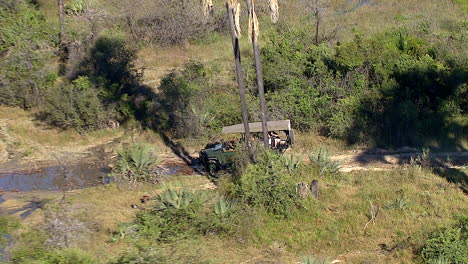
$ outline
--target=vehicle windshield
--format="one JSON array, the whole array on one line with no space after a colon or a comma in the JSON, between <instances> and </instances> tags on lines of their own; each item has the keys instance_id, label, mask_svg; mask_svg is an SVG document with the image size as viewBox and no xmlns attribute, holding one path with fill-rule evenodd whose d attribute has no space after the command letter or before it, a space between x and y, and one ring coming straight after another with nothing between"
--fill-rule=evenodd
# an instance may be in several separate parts
<instances>
[{"instance_id":1,"label":"vehicle windshield","mask_svg":"<svg viewBox=\"0 0 468 264\"><path fill-rule=\"evenodd\" d=\"M223 145L224 144L221 143L217 144L214 148L214 150L217 150L222 149Z\"/></svg>"}]
</instances>

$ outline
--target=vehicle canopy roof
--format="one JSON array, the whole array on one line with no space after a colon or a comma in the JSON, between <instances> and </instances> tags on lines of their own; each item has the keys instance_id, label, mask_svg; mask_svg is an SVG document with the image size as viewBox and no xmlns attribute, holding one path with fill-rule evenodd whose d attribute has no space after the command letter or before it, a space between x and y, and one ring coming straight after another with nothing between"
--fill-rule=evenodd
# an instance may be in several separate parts
<instances>
[{"instance_id":1,"label":"vehicle canopy roof","mask_svg":"<svg viewBox=\"0 0 468 264\"><path fill-rule=\"evenodd\" d=\"M268 131L274 131L291 130L291 127L290 120L280 120L276 121L268 121L267 124ZM244 125L242 124L236 124L238 125L226 126L228 127L223 127L222 132L222 133L226 134L235 133L245 133ZM254 123L249 123L250 132L253 133L262 132L262 123L260 122L256 122Z\"/></svg>"}]
</instances>

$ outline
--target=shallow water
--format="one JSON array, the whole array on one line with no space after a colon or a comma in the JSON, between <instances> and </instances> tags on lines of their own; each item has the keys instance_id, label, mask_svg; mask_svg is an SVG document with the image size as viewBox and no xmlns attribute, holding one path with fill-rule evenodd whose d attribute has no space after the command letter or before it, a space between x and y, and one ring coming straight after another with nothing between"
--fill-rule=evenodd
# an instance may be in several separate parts
<instances>
[{"instance_id":1,"label":"shallow water","mask_svg":"<svg viewBox=\"0 0 468 264\"><path fill-rule=\"evenodd\" d=\"M34 191L39 190L43 191L50 190L68 190L93 186L101 184L106 182L106 176L109 170L102 166L86 164L77 164L79 165L63 166L54 166L30 172L22 172L0 173L0 189L4 191Z\"/></svg>"}]
</instances>

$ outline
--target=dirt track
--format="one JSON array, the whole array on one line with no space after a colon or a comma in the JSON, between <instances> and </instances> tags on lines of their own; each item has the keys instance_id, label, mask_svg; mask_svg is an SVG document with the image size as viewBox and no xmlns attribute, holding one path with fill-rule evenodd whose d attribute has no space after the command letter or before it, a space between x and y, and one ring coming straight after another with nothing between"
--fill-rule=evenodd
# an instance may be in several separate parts
<instances>
[{"instance_id":1,"label":"dirt track","mask_svg":"<svg viewBox=\"0 0 468 264\"><path fill-rule=\"evenodd\" d=\"M357 170L385 170L397 168L411 164L412 159L415 163L425 162L433 166L440 167L448 167L455 168L466 167L468 164L468 152L448 152L430 153L426 159L422 158L423 154L421 152L395 153L386 152L382 153L369 153L365 151L358 152L353 152L346 154L337 155L330 157L342 164L341 171L346 172Z\"/></svg>"}]
</instances>

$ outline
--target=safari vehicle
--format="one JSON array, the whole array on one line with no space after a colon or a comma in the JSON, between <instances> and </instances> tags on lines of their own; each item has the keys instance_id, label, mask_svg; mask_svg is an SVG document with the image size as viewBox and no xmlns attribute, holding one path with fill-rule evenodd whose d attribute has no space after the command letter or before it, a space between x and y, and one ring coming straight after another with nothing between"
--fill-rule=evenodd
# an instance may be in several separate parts
<instances>
[{"instance_id":1,"label":"safari vehicle","mask_svg":"<svg viewBox=\"0 0 468 264\"><path fill-rule=\"evenodd\" d=\"M245 131L243 124L237 124L239 125L227 126L222 129L222 134L242 134L241 142L229 141L227 142L222 141L214 144L208 144L206 148L201 151L199 156L200 162L205 168L210 175L214 175L218 170L225 169L231 166L233 162L233 157L236 152L236 149L240 143L245 141L244 137ZM270 148L283 152L294 144L294 132L291 128L290 120L280 120L278 121L269 121L267 124L269 135ZM262 140L262 125L260 121L255 123L249 123L250 132L253 136L254 140Z\"/></svg>"}]
</instances>

